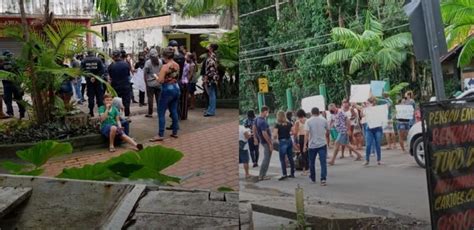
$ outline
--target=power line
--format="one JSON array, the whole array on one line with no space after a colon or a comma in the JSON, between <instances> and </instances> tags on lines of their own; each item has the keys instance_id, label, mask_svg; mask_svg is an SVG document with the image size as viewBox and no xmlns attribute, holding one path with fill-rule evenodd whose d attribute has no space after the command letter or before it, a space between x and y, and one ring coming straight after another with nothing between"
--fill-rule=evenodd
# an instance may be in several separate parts
<instances>
[{"instance_id":1,"label":"power line","mask_svg":"<svg viewBox=\"0 0 474 230\"><path fill-rule=\"evenodd\" d=\"M270 9L276 7L276 4L272 4L274 5L271 5L267 7L262 8L251 12L239 15L239 18L241 18L254 14ZM277 4L280 5L281 5L289 2L288 0L280 3Z\"/></svg>"},{"instance_id":2,"label":"power line","mask_svg":"<svg viewBox=\"0 0 474 230\"><path fill-rule=\"evenodd\" d=\"M239 62L249 61L253 60L266 59L271 58L275 56L281 55L294 53L296 52L303 51L311 49L323 47L339 43L340 42L332 42L328 43L320 45L308 47L301 49L284 52L280 53L272 54L264 56L260 56L243 59L239 60ZM407 23L402 25L401 25L384 30L386 31L391 30L410 25Z\"/></svg>"}]
</instances>

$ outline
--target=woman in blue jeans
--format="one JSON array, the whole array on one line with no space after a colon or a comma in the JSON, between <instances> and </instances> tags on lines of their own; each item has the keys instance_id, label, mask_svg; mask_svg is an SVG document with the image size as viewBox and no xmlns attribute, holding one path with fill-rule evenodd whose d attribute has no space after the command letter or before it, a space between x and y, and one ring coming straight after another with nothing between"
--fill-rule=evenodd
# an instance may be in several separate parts
<instances>
[{"instance_id":1,"label":"woman in blue jeans","mask_svg":"<svg viewBox=\"0 0 474 230\"><path fill-rule=\"evenodd\" d=\"M172 120L172 126L171 124L172 132L171 137L178 138L177 132L179 128L178 119L179 119L177 110L180 93L180 89L178 85L179 69L179 65L173 60L174 54L174 50L171 48L165 48L162 55L165 63L160 71L158 76L155 75L156 79L161 83L161 94L158 106L159 131L157 136L156 136L149 140L152 142L159 141L163 141L165 128L165 113L167 108L169 108Z\"/></svg>"},{"instance_id":2,"label":"woman in blue jeans","mask_svg":"<svg viewBox=\"0 0 474 230\"><path fill-rule=\"evenodd\" d=\"M373 147L375 145L375 149L377 158L377 164L381 166L381 143L383 135L383 130L382 125L378 127L370 127L367 123L366 134L366 139L367 143L366 150L366 161L364 165L369 165L370 158L370 154ZM369 102L367 106L369 107L377 105L376 104L376 99L377 98L373 97L368 99L368 103Z\"/></svg>"},{"instance_id":3,"label":"woman in blue jeans","mask_svg":"<svg viewBox=\"0 0 474 230\"><path fill-rule=\"evenodd\" d=\"M285 112L279 111L277 114L277 123L274 129L274 139L278 140L279 144L279 153L281 165L282 173L282 177L278 180L285 180L288 176L287 171L286 160L286 156L290 164L291 169L289 178L294 178L295 168L292 152L293 146L291 136L292 124L287 120Z\"/></svg>"}]
</instances>

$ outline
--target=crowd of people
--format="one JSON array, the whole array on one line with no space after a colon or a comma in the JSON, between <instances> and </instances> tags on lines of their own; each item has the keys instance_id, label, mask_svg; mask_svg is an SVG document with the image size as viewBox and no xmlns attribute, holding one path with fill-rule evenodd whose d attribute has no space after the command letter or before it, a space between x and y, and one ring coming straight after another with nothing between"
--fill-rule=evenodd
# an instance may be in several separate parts
<instances>
[{"instance_id":1,"label":"crowd of people","mask_svg":"<svg viewBox=\"0 0 474 230\"><path fill-rule=\"evenodd\" d=\"M112 61L108 61L105 57L90 50L86 55L78 54L71 60L58 61L58 64L65 67L81 69L82 76L66 76L56 93L66 103L70 103L75 94L77 104L86 103L85 96L86 94L90 118L94 117L97 110L99 116L101 133L111 140L109 148L111 152L115 151L113 140L117 137L131 144L140 149L142 145L138 145L128 136L131 111L130 112L131 103L139 103L139 107L148 105L146 117L153 118L154 105L156 102L156 112L158 119L158 130L157 135L151 138L150 142L160 141L164 139L165 129L172 130L171 137L178 139L179 121L188 119L188 109L195 109L195 95L198 77L202 76L204 93L207 97L207 106L202 116L207 117L216 116L216 91L219 78L216 52L218 48L218 44L209 44L207 58L202 62L201 73L198 72L198 65L195 54L189 52L175 40L171 40L166 48L154 47L145 49L138 54L138 61L134 61L132 55L123 50L114 50L111 55ZM4 79L0 85L0 119L13 117L14 113L12 104L14 99L18 104L20 119L25 117L25 109L22 102L24 94L19 84ZM5 50L0 57L0 70L13 72L15 67L13 54ZM169 111L172 123L169 127L165 127L166 123L165 112ZM118 96L113 98L107 88L105 83L109 83ZM134 85L138 90L138 101L135 100ZM6 114L3 109L3 101L6 106ZM137 74L140 70L143 75ZM145 103L145 94L148 99Z\"/></svg>"},{"instance_id":2,"label":"crowd of people","mask_svg":"<svg viewBox=\"0 0 474 230\"><path fill-rule=\"evenodd\" d=\"M257 117L253 111L248 111L247 118L239 129L239 163L244 164L245 178L250 178L249 163L251 159L254 168L260 167L258 179L263 180L272 179L267 176L271 155L274 150L279 152L282 175L279 180L295 177L295 170L302 170L301 176L308 176L308 170L310 179L314 184L316 180L316 158L319 154L320 170L320 182L322 186L326 186L327 174L327 165L334 165L338 155L341 151L340 159L345 158L345 149L349 150L349 156L355 155L355 161L361 161L365 159L364 166L369 165L372 154L376 156L377 165L382 165L382 142L385 134L386 145L385 150L397 149L396 138L398 137L398 144L403 153L406 153L405 141L408 131L418 118L413 114L413 119L397 119L395 105L388 94L384 93L382 97L370 97L365 103L351 103L346 99L342 100L340 108L334 104L329 104L326 112L314 107L311 111L297 110L295 120L292 112L279 111L276 115L276 122L272 130L267 120L269 113L269 107L262 106L260 115ZM368 125L367 116L371 114L369 107L383 105L388 107L388 114L387 121L372 127ZM415 104L412 91L407 91L396 105L411 105L415 111ZM262 146L264 156L259 167L259 146ZM333 154L329 158L328 153L328 148L333 148ZM365 145L365 156L361 155ZM289 175L287 170L288 166L290 168Z\"/></svg>"}]
</instances>

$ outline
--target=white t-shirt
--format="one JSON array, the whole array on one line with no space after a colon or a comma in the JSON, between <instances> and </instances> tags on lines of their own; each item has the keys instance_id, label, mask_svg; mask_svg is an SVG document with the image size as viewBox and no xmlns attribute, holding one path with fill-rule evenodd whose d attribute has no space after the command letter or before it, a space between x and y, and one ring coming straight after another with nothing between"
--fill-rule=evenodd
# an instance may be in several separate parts
<instances>
[{"instance_id":1,"label":"white t-shirt","mask_svg":"<svg viewBox=\"0 0 474 230\"><path fill-rule=\"evenodd\" d=\"M245 138L245 134L246 132L250 132L250 129L243 127L245 126L239 125L239 141L243 141L246 142L245 147L244 145L244 150L248 150L248 139Z\"/></svg>"}]
</instances>

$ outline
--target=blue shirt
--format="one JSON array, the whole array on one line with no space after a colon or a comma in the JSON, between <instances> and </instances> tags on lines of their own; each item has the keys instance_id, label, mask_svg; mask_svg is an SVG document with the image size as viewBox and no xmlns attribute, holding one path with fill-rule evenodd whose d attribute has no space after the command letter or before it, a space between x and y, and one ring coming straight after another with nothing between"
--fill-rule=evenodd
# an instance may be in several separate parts
<instances>
[{"instance_id":1,"label":"blue shirt","mask_svg":"<svg viewBox=\"0 0 474 230\"><path fill-rule=\"evenodd\" d=\"M255 124L257 132L257 136L261 144L273 144L271 143L267 143L264 138L263 136L263 132L267 132L267 133L271 139L271 131L267 122L265 118L261 117L257 117L255 121Z\"/></svg>"},{"instance_id":2,"label":"blue shirt","mask_svg":"<svg viewBox=\"0 0 474 230\"><path fill-rule=\"evenodd\" d=\"M111 84L114 89L130 87L130 83L129 79L130 73L130 69L129 64L122 60L115 62L110 65L108 70L110 79L111 79L112 83L113 84Z\"/></svg>"}]
</instances>

